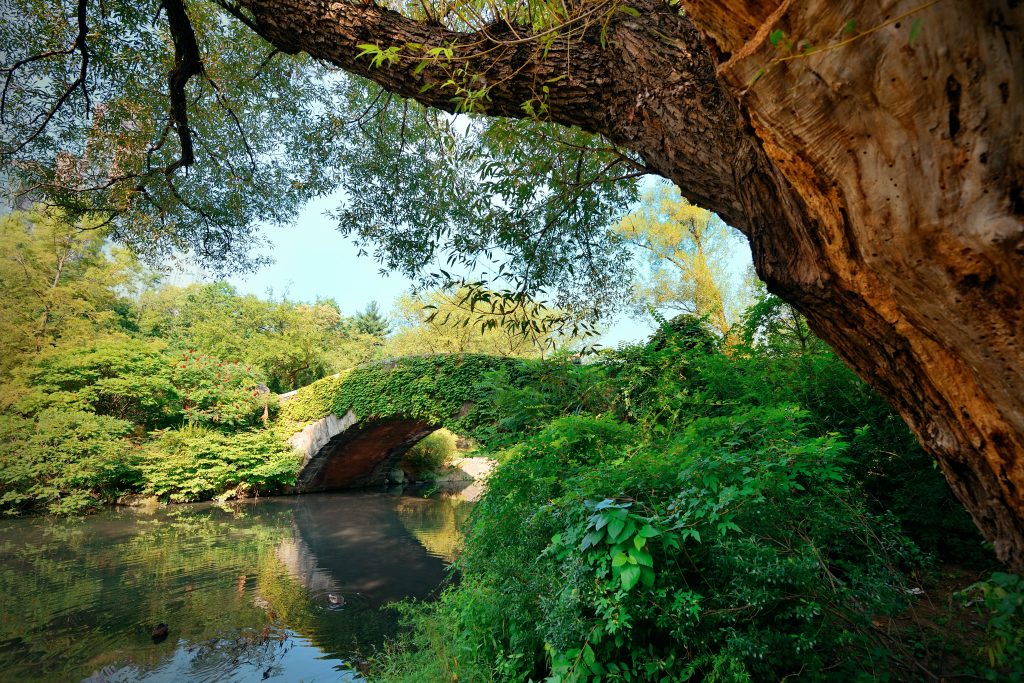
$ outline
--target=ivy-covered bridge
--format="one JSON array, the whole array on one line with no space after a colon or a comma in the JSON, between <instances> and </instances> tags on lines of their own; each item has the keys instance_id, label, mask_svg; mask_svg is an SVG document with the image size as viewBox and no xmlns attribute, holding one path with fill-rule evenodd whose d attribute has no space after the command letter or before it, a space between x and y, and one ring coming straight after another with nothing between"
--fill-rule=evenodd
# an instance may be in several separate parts
<instances>
[{"instance_id":1,"label":"ivy-covered bridge","mask_svg":"<svg viewBox=\"0 0 1024 683\"><path fill-rule=\"evenodd\" d=\"M406 451L425 436L442 427L461 434L476 434L480 425L493 423L494 417L476 388L483 376L490 371L505 369L515 372L523 361L496 356L460 354L410 357L384 361L362 366L336 377L324 378L283 398L279 423L289 435L289 442L304 455L296 482L296 491L303 492L362 487L384 483L387 475Z\"/></svg>"}]
</instances>

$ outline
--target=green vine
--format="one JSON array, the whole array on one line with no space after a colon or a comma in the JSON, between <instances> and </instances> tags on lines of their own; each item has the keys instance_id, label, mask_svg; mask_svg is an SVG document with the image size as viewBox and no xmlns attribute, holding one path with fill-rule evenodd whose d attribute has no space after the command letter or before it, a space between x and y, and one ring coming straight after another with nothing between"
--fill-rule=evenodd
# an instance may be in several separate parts
<instances>
[{"instance_id":1,"label":"green vine","mask_svg":"<svg viewBox=\"0 0 1024 683\"><path fill-rule=\"evenodd\" d=\"M461 434L477 436L478 428L492 417L487 405L481 405L481 393L477 387L484 375L495 370L507 370L513 373L524 363L518 359L475 354L454 354L398 358L359 367L339 376L325 378L299 390L295 396L282 403L279 419L280 433L293 433L304 425L333 413L340 416L351 410L361 418L397 416L420 419Z\"/></svg>"}]
</instances>

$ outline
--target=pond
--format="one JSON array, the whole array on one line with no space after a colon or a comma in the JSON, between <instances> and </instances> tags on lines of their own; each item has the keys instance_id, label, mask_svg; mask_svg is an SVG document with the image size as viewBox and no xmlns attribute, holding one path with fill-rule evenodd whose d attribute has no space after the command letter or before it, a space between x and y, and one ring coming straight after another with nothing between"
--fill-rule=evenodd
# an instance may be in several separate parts
<instances>
[{"instance_id":1,"label":"pond","mask_svg":"<svg viewBox=\"0 0 1024 683\"><path fill-rule=\"evenodd\" d=\"M220 506L212 504L113 510L75 520L36 518L0 521L0 679L24 681L306 681L358 681L364 659L398 630L397 614L385 605L404 598L428 599L441 589L460 539L460 530L472 504L455 495L423 495L358 492L271 498ZM167 636L155 627L167 624Z\"/></svg>"}]
</instances>

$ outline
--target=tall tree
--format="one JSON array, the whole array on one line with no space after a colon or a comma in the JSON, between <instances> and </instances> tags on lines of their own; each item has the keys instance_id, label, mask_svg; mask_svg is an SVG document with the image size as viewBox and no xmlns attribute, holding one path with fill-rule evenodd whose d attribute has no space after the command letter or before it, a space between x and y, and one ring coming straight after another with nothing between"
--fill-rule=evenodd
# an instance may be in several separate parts
<instances>
[{"instance_id":1,"label":"tall tree","mask_svg":"<svg viewBox=\"0 0 1024 683\"><path fill-rule=\"evenodd\" d=\"M390 334L392 330L391 322L386 317L382 315L376 301L371 301L364 310L357 313L352 319L352 325L359 332L382 339Z\"/></svg>"},{"instance_id":2,"label":"tall tree","mask_svg":"<svg viewBox=\"0 0 1024 683\"><path fill-rule=\"evenodd\" d=\"M709 317L713 325L723 334L727 332L739 308L737 288L730 282L726 264L738 234L711 212L691 204L680 196L677 189L667 184L659 184L643 194L639 208L625 217L616 228L625 240L643 251L649 266L648 276L636 284L634 294L640 306Z\"/></svg>"},{"instance_id":3,"label":"tall tree","mask_svg":"<svg viewBox=\"0 0 1024 683\"><path fill-rule=\"evenodd\" d=\"M119 327L117 288L126 286L137 273L130 258L109 257L104 251L104 236L88 226L71 224L56 212L13 212L0 218L0 325L0 378L6 377L14 366L25 361L25 355L36 354L64 342Z\"/></svg>"},{"instance_id":4,"label":"tall tree","mask_svg":"<svg viewBox=\"0 0 1024 683\"><path fill-rule=\"evenodd\" d=\"M354 229L363 237L384 239L384 261L422 267L425 253L448 245L454 253L513 248L512 277L525 287L543 287L564 272L598 281L607 271L592 220L615 212L614 180L638 172L657 173L749 236L758 272L771 289L804 313L813 329L898 409L949 477L951 485L1003 559L1024 569L1024 311L1019 298L1024 285L1024 40L1024 4L1000 0L978 2L683 0L682 6L661 0L497 3L481 0L393 5L303 0L219 0L237 22L216 17L213 3L164 0L161 5L79 1L76 7L42 12L39 0L19 0L15 7L25 19L5 25L4 156L26 187L83 211L100 211L124 239L154 233L217 258L260 216L284 217L302 197L323 190L339 167L352 179L382 168L378 189L406 185L413 200L367 207L373 219ZM330 144L347 127L315 99L319 83L295 61L260 58L254 33L285 54L304 53L434 108L542 121L524 128L530 137L479 138L489 163L457 144L412 156L402 139L422 121L415 108L381 114L396 133L390 146ZM529 165L523 152L560 137L550 124L576 125L607 140L566 133L560 158ZM494 170L494 160L539 174L532 188ZM424 181L427 168L459 170L433 185ZM462 235L465 215L485 219ZM238 135L238 122L252 118L248 136ZM364 200L378 196L373 185L363 185ZM418 213L403 225L397 211Z\"/></svg>"}]
</instances>

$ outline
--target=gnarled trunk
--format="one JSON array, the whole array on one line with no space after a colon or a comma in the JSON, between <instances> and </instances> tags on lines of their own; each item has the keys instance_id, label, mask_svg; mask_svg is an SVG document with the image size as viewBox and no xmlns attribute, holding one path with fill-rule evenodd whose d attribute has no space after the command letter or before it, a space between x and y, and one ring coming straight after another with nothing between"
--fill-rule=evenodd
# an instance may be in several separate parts
<instances>
[{"instance_id":1,"label":"gnarled trunk","mask_svg":"<svg viewBox=\"0 0 1024 683\"><path fill-rule=\"evenodd\" d=\"M553 121L581 126L638 152L649 166L677 183L689 199L718 213L749 236L757 270L773 290L806 314L815 331L896 407L941 465L952 487L1005 562L1024 569L1024 309L1024 193L1021 176L1024 147L1024 9L1015 3L939 1L930 4L805 0L775 3L684 0L685 14L658 0L630 2L641 14L615 13L606 26L566 34L545 47L510 38L499 27L469 35L415 22L373 5L307 0L241 0L262 35L283 50L308 52L419 101L451 111L454 104L441 84L450 76L441 62L420 70L411 58L375 69L356 57L356 44L457 46L462 65L488 89L487 114L523 116L522 103L537 97L537 83L550 83L546 104Z\"/></svg>"},{"instance_id":2,"label":"gnarled trunk","mask_svg":"<svg viewBox=\"0 0 1024 683\"><path fill-rule=\"evenodd\" d=\"M812 228L776 224L751 232L757 269L772 289L803 311L814 329L865 379L894 405L942 467L951 486L1002 559L1018 569L1024 567L1024 184L1024 19L1018 3L942 1L902 17L917 4L799 0L768 16L753 16L717 1L689 3L695 21L704 26L720 60L719 75L733 93L776 169L799 196ZM822 51L782 61L778 58L800 53L801 41L812 41ZM810 254L794 264L794 241ZM857 20L857 29L843 33L850 20ZM827 46L847 39L851 42L834 50Z\"/></svg>"}]
</instances>

